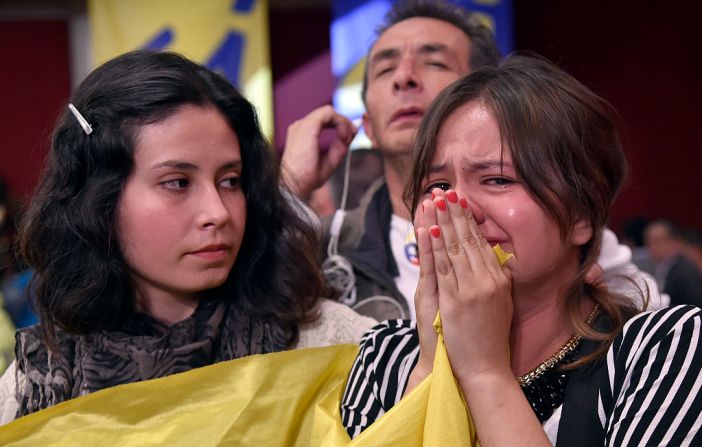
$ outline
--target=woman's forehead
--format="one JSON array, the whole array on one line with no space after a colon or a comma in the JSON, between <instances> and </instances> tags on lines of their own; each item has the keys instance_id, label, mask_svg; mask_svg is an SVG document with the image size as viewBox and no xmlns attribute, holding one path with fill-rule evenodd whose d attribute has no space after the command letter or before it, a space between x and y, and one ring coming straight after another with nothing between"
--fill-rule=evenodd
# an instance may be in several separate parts
<instances>
[{"instance_id":1,"label":"woman's forehead","mask_svg":"<svg viewBox=\"0 0 702 447\"><path fill-rule=\"evenodd\" d=\"M496 160L505 161L509 155L509 151L503 150L504 146L498 125L493 114L482 101L472 101L457 108L445 119L440 128L436 140L436 145L432 162L440 163L445 162L449 159L466 161L472 163L488 163Z\"/></svg>"}]
</instances>

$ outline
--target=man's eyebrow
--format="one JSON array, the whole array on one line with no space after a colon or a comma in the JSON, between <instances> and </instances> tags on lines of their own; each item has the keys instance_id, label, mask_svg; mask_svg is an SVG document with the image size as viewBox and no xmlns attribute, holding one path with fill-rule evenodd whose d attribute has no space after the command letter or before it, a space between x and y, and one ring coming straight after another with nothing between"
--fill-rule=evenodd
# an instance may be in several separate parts
<instances>
[{"instance_id":1,"label":"man's eyebrow","mask_svg":"<svg viewBox=\"0 0 702 447\"><path fill-rule=\"evenodd\" d=\"M370 64L374 64L384 60L393 59L399 57L401 51L397 48L387 48L381 50L371 56ZM423 55L448 52L449 48L445 45L440 43L427 43L421 45L416 53Z\"/></svg>"},{"instance_id":2,"label":"man's eyebrow","mask_svg":"<svg viewBox=\"0 0 702 447\"><path fill-rule=\"evenodd\" d=\"M371 56L370 64L374 64L379 62L385 60L393 59L398 57L400 53L399 49L395 48L388 48L381 50Z\"/></svg>"},{"instance_id":3,"label":"man's eyebrow","mask_svg":"<svg viewBox=\"0 0 702 447\"><path fill-rule=\"evenodd\" d=\"M421 46L418 51L419 54L432 54L437 53L448 52L449 48L446 45L438 43L428 43Z\"/></svg>"}]
</instances>

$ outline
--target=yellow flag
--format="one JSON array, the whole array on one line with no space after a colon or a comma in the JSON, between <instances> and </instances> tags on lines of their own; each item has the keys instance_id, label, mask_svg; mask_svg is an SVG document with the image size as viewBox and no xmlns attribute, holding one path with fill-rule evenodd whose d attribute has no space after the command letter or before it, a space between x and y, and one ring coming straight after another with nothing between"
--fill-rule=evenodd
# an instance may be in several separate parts
<instances>
[{"instance_id":1,"label":"yellow flag","mask_svg":"<svg viewBox=\"0 0 702 447\"><path fill-rule=\"evenodd\" d=\"M351 442L341 422L339 406L349 371L358 351L358 346L345 345L253 356L218 364L163 378L110 388L60 404L22 418L0 428L0 444L18 446L93 446L97 445L182 446L353 446L357 447L406 446L466 447L475 436L465 405L450 368L441 335L433 373L404 399Z\"/></svg>"},{"instance_id":2,"label":"yellow flag","mask_svg":"<svg viewBox=\"0 0 702 447\"><path fill-rule=\"evenodd\" d=\"M440 327L440 319L437 314L435 325L438 335L438 339L432 373L396 405L352 441L348 446L359 447L398 447L413 446L436 447L469 447L478 446L474 426L464 399L452 372Z\"/></svg>"},{"instance_id":3,"label":"yellow flag","mask_svg":"<svg viewBox=\"0 0 702 447\"><path fill-rule=\"evenodd\" d=\"M181 0L88 0L88 11L93 49L93 59L96 66L117 55L140 48L176 51L221 73L240 89L255 106L265 135L272 139L273 127L272 98L272 78L270 66L267 0L211 0L203 1Z\"/></svg>"},{"instance_id":4,"label":"yellow flag","mask_svg":"<svg viewBox=\"0 0 702 447\"><path fill-rule=\"evenodd\" d=\"M24 417L0 428L0 445L27 446L226 446L280 446L343 445L349 440L341 425L338 407L348 373L358 350L357 346L339 345L333 347L309 349L252 356L153 380L113 387L57 405ZM321 444L339 438L343 444Z\"/></svg>"}]
</instances>

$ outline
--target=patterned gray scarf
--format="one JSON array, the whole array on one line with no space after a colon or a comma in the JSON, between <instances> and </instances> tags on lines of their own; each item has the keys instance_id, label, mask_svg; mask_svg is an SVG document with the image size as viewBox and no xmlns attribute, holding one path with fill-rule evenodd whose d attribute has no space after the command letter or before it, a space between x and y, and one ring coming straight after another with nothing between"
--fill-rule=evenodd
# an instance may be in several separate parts
<instances>
[{"instance_id":1,"label":"patterned gray scarf","mask_svg":"<svg viewBox=\"0 0 702 447\"><path fill-rule=\"evenodd\" d=\"M19 370L26 375L26 387L18 383L16 396L19 406L17 418L73 398L113 386L161 377L228 360L255 354L281 351L287 348L289 336L282 328L259 320L237 310L235 306L217 299L206 299L201 302L191 317L168 327L146 315L138 314L120 331L105 331L84 335L73 335L56 329L56 352L49 351L41 337L39 327L35 326L17 331L15 352Z\"/></svg>"}]
</instances>

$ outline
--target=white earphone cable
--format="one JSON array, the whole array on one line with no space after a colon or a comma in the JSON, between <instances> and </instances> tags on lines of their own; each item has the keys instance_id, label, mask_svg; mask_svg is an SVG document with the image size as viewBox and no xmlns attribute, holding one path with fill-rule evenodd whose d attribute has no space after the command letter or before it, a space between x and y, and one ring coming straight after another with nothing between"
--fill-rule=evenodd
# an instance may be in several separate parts
<instances>
[{"instance_id":1,"label":"white earphone cable","mask_svg":"<svg viewBox=\"0 0 702 447\"><path fill-rule=\"evenodd\" d=\"M349 184L351 159L352 150L349 148L346 156L341 199L339 208L335 213L330 228L330 238L327 250L327 257L322 264L322 270L331 285L342 293L339 300L346 305L353 305L356 301L355 275L352 266L346 258L338 254L338 246L340 234L345 218Z\"/></svg>"}]
</instances>

